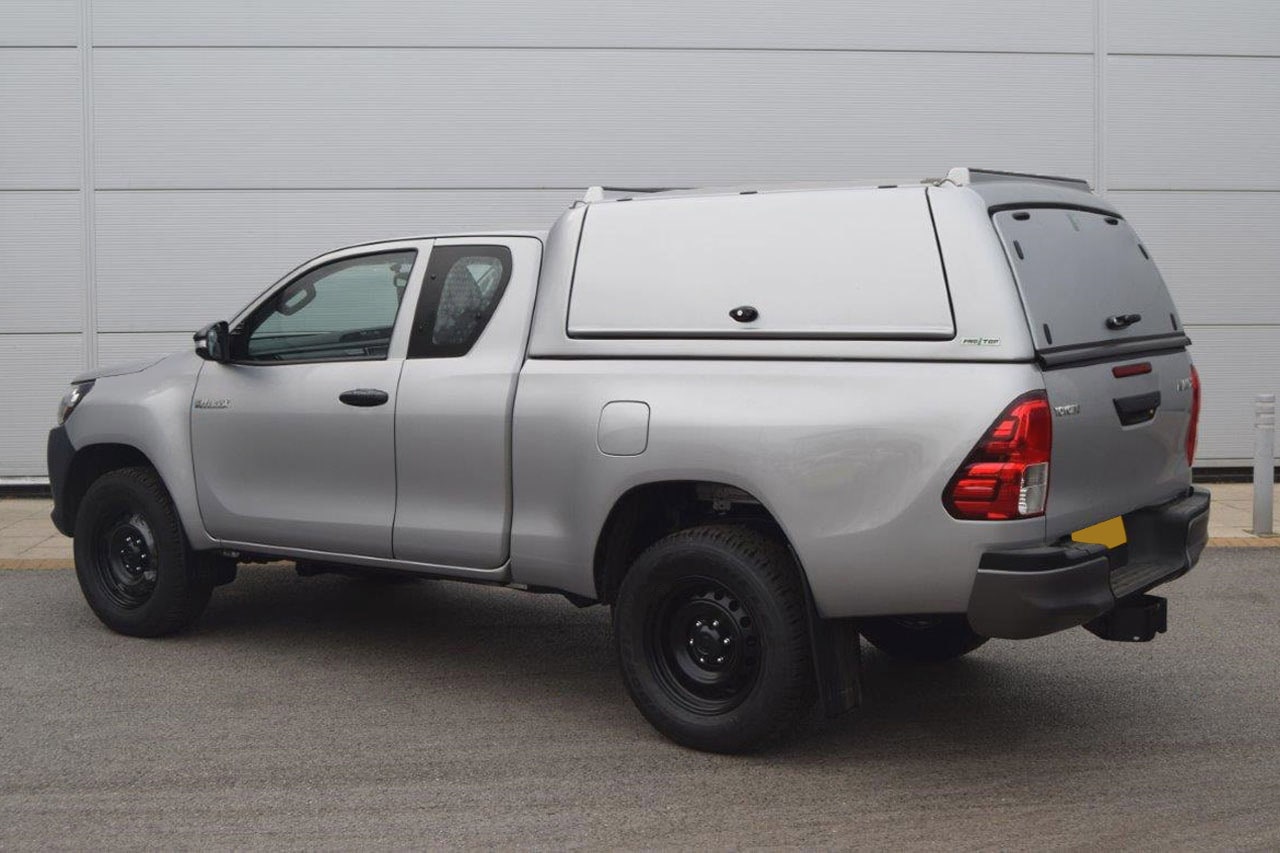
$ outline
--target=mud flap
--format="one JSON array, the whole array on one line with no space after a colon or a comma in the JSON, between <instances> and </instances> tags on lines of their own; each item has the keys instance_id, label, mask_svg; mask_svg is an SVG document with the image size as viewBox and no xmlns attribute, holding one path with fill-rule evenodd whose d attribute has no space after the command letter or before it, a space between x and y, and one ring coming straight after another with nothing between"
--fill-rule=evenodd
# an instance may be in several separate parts
<instances>
[{"instance_id":1,"label":"mud flap","mask_svg":"<svg viewBox=\"0 0 1280 853\"><path fill-rule=\"evenodd\" d=\"M808 626L816 678L824 713L829 718L840 716L862 704L861 677L861 641L855 618L825 619L818 612L807 578L801 568L800 572L808 618ZM802 565L794 549L788 548L797 568Z\"/></svg>"},{"instance_id":2,"label":"mud flap","mask_svg":"<svg viewBox=\"0 0 1280 853\"><path fill-rule=\"evenodd\" d=\"M860 639L854 619L820 619L811 606L810 630L813 648L815 667L823 709L827 717L839 716L859 706L862 700Z\"/></svg>"}]
</instances>

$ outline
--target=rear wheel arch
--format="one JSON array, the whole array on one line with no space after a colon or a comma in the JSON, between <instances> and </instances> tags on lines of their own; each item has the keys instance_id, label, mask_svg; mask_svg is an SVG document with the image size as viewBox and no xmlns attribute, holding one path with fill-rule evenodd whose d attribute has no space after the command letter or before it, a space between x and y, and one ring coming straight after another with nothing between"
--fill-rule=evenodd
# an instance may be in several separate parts
<instances>
[{"instance_id":1,"label":"rear wheel arch","mask_svg":"<svg viewBox=\"0 0 1280 853\"><path fill-rule=\"evenodd\" d=\"M594 553L593 568L597 600L607 604L613 604L627 571L638 556L651 545L673 532L711 523L748 524L777 539L789 550L802 581L807 585L803 566L780 522L764 503L750 492L730 483L700 480L668 480L646 483L632 487L616 499L599 533Z\"/></svg>"}]
</instances>

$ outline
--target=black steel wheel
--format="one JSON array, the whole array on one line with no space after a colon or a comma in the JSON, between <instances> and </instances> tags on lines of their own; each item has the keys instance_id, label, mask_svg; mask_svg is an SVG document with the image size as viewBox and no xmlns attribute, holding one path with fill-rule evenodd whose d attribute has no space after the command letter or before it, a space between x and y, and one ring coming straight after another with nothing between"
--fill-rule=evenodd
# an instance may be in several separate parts
<instances>
[{"instance_id":1,"label":"black steel wheel","mask_svg":"<svg viewBox=\"0 0 1280 853\"><path fill-rule=\"evenodd\" d=\"M964 614L936 614L930 615L877 617L860 621L859 631L870 643L882 652L894 658L924 663L941 662L959 657L980 647L989 639L972 631Z\"/></svg>"},{"instance_id":2,"label":"black steel wheel","mask_svg":"<svg viewBox=\"0 0 1280 853\"><path fill-rule=\"evenodd\" d=\"M614 608L615 647L625 684L640 711L655 728L681 745L715 752L742 752L760 749L788 733L813 703L816 693L803 587L799 571L779 536L744 525L720 524L688 529L667 536L639 555L624 578Z\"/></svg>"},{"instance_id":3,"label":"black steel wheel","mask_svg":"<svg viewBox=\"0 0 1280 853\"><path fill-rule=\"evenodd\" d=\"M77 577L89 606L105 625L125 635L152 637L172 633L189 625L205 608L215 581L214 562L191 551L168 492L153 469L135 467L108 472L93 483L84 494L76 516L74 546Z\"/></svg>"},{"instance_id":4,"label":"black steel wheel","mask_svg":"<svg viewBox=\"0 0 1280 853\"><path fill-rule=\"evenodd\" d=\"M153 532L145 517L137 511L126 511L114 518L105 518L94 535L94 568L97 572L104 591L120 607L129 609L144 605L155 591L158 574L159 557Z\"/></svg>"},{"instance_id":5,"label":"black steel wheel","mask_svg":"<svg viewBox=\"0 0 1280 853\"><path fill-rule=\"evenodd\" d=\"M664 600L657 602L657 611L646 623L645 649L651 666L675 700L694 713L712 715L732 709L748 695L754 685L763 653L752 617L726 586L710 578L694 577L673 589Z\"/></svg>"}]
</instances>

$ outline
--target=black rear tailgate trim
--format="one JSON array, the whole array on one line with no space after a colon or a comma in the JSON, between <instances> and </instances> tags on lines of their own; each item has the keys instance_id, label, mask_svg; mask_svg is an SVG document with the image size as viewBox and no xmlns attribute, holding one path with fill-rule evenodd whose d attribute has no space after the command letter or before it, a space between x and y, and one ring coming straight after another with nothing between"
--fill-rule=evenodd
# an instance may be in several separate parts
<instances>
[{"instance_id":1,"label":"black rear tailgate trim","mask_svg":"<svg viewBox=\"0 0 1280 853\"><path fill-rule=\"evenodd\" d=\"M1136 337L1119 340L1044 349L1037 352L1037 360L1044 371L1133 358L1140 356L1185 350L1191 343L1191 339L1182 333L1166 334Z\"/></svg>"}]
</instances>

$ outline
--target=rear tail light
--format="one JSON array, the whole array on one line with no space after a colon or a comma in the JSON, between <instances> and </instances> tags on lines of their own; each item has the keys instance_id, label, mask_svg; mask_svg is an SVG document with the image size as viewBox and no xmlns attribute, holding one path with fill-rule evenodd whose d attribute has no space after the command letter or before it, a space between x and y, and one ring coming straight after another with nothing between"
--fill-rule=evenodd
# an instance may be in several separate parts
<instances>
[{"instance_id":1,"label":"rear tail light","mask_svg":"<svg viewBox=\"0 0 1280 853\"><path fill-rule=\"evenodd\" d=\"M1050 408L1045 391L1031 391L1015 399L996 420L973 449L952 478L943 495L944 506L954 518L977 520L1007 520L1044 515L1047 498L1052 431Z\"/></svg>"},{"instance_id":2,"label":"rear tail light","mask_svg":"<svg viewBox=\"0 0 1280 853\"><path fill-rule=\"evenodd\" d=\"M1188 465L1193 463L1197 443L1198 423L1201 406L1201 384L1198 372L1193 365L1191 369L1191 378L1192 401L1185 448Z\"/></svg>"}]
</instances>

